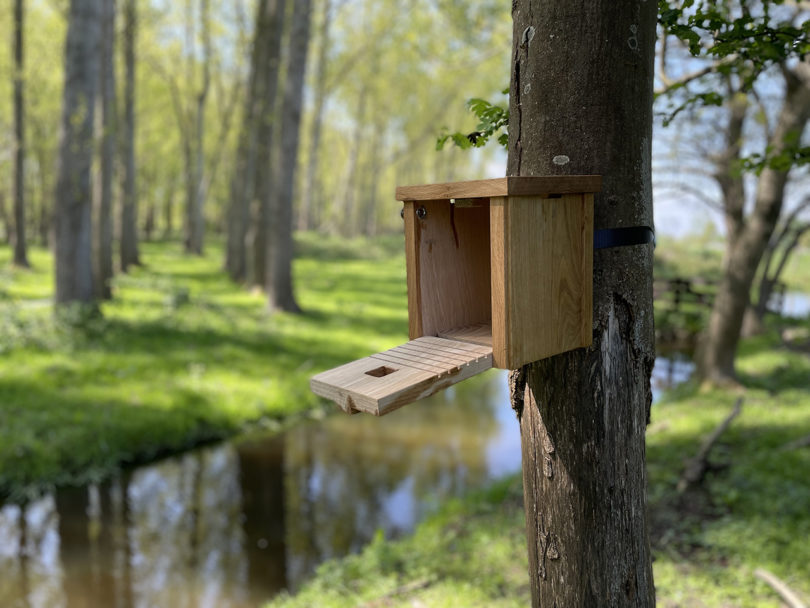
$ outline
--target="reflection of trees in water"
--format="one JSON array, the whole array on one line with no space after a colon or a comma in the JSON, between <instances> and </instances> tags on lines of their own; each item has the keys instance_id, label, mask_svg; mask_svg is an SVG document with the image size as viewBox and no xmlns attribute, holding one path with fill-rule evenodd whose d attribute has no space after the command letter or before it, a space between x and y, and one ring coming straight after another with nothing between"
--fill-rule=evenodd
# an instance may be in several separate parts
<instances>
[{"instance_id":1,"label":"reflection of trees in water","mask_svg":"<svg viewBox=\"0 0 810 608\"><path fill-rule=\"evenodd\" d=\"M358 551L380 529L390 536L409 528L423 515L426 499L440 500L484 484L487 478L486 445L499 430L493 396L497 389L494 375L464 383L419 403L410 405L384 418L361 415L329 419L325 424L300 427L290 431L287 444L287 497L290 516L288 526L288 567L290 581L295 585L323 559Z\"/></svg>"},{"instance_id":2,"label":"reflection of trees in water","mask_svg":"<svg viewBox=\"0 0 810 608\"><path fill-rule=\"evenodd\" d=\"M60 539L58 529L59 521L53 496L46 496L41 499L30 503L24 508L14 505L7 505L0 510L0 583L0 606L7 608L23 607L28 608L60 608L66 605L66 599L62 591L63 572L59 558Z\"/></svg>"},{"instance_id":3,"label":"reflection of trees in water","mask_svg":"<svg viewBox=\"0 0 810 608\"><path fill-rule=\"evenodd\" d=\"M218 449L198 451L179 459L168 461L161 466L138 471L132 477L128 490L131 523L129 535L132 554L132 586L136 606L231 606L246 599L247 565L244 552L244 536L240 525L241 497L236 453L230 445Z\"/></svg>"},{"instance_id":4,"label":"reflection of trees in water","mask_svg":"<svg viewBox=\"0 0 810 608\"><path fill-rule=\"evenodd\" d=\"M287 586L285 531L284 472L283 468L285 439L283 435L256 441L242 442L237 448L239 460L243 504L242 525L246 539L245 547L248 566L248 586L257 605Z\"/></svg>"},{"instance_id":5,"label":"reflection of trees in water","mask_svg":"<svg viewBox=\"0 0 810 608\"><path fill-rule=\"evenodd\" d=\"M248 569L242 525L242 505L237 454L230 444L216 448L198 451L145 468L104 485L65 489L23 508L11 505L0 510L0 607L92 607L126 608L144 606L232 607L248 605Z\"/></svg>"},{"instance_id":6,"label":"reflection of trees in water","mask_svg":"<svg viewBox=\"0 0 810 608\"><path fill-rule=\"evenodd\" d=\"M379 528L391 536L410 528L424 513L425 499L439 501L485 483L488 474L487 445L500 430L495 415L497 384L492 377L469 382L381 419L368 416L332 417L323 423L297 427L285 435L200 450L139 469L103 485L63 490L25 507L7 506L0 509L0 607L98 607L129 608L150 606L238 608L258 605L291 582L296 585L324 559L359 550Z\"/></svg>"}]
</instances>

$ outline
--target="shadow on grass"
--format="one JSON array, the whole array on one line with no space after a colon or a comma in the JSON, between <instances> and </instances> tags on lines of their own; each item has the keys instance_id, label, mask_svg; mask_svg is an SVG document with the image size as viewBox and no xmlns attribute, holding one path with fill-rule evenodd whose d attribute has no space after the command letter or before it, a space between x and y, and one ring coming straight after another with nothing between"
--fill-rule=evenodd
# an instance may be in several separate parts
<instances>
[{"instance_id":1,"label":"shadow on grass","mask_svg":"<svg viewBox=\"0 0 810 608\"><path fill-rule=\"evenodd\" d=\"M219 439L236 430L236 425L206 396L193 390L173 388L172 393L172 408L156 407L138 400L136 394L90 401L82 394L65 392L59 382L51 384L36 381L2 380L0 384L0 411L5 422L0 429L0 500L18 501L52 485L81 484L99 480L122 466L147 462L162 456L178 452L211 440Z\"/></svg>"}]
</instances>

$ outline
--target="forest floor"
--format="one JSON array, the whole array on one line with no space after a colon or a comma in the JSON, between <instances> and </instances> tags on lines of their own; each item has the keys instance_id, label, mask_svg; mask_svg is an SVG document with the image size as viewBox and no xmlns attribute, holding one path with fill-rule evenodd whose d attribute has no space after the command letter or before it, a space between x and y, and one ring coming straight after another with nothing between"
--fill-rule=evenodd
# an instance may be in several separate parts
<instances>
[{"instance_id":1,"label":"forest floor","mask_svg":"<svg viewBox=\"0 0 810 608\"><path fill-rule=\"evenodd\" d=\"M692 382L672 391L654 405L647 435L648 491L657 603L662 608L695 607L777 608L783 605L776 593L753 574L758 567L770 571L810 602L810 445L796 441L810 438L810 354L801 351L810 345L810 322L793 329L793 334L802 336L797 343L785 345L775 333L743 343L738 363L744 388L738 394L702 391ZM316 577L294 596L283 596L268 605L274 607L436 606L449 607L525 606L530 603L526 559L520 477L514 477L484 493L448 505L418 527L413 536L395 541L376 540L360 554L322 564ZM705 437L730 413L737 396L744 396L741 415L734 419L709 454L712 468L700 486L680 494L675 490L686 460L694 456Z\"/></svg>"},{"instance_id":2,"label":"forest floor","mask_svg":"<svg viewBox=\"0 0 810 608\"><path fill-rule=\"evenodd\" d=\"M204 257L185 257L178 242L152 242L141 245L144 265L114 279L114 300L103 304L101 317L70 324L54 321L52 260L49 251L35 248L30 252L33 270L11 268L8 247L0 251L0 499L18 501L55 484L76 484L99 480L126 464L139 463L245 430L247 424L278 429L301 416L322 416L325 404L309 391L309 377L316 372L394 345L408 337L404 248L400 237L347 241L306 234L298 237L294 273L302 315L268 314L263 295L237 286L222 273L223 247L211 243Z\"/></svg>"}]
</instances>

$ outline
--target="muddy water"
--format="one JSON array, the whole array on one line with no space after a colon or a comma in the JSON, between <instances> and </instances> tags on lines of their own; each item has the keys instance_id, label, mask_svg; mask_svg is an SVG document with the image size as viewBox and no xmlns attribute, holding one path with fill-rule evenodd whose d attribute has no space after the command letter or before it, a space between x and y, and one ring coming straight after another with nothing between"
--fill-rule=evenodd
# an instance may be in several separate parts
<instances>
[{"instance_id":1,"label":"muddy water","mask_svg":"<svg viewBox=\"0 0 810 608\"><path fill-rule=\"evenodd\" d=\"M0 607L215 607L219 608L257 606L281 590L298 586L324 560L360 550L379 531L391 538L409 532L420 519L444 501L520 470L519 428L508 404L506 374L491 372L383 418L334 416L277 435L233 441L194 451L128 472L108 483L55 492L23 508L11 504L0 508ZM666 382L681 382L689 373L688 361L658 360L653 382L658 392Z\"/></svg>"}]
</instances>

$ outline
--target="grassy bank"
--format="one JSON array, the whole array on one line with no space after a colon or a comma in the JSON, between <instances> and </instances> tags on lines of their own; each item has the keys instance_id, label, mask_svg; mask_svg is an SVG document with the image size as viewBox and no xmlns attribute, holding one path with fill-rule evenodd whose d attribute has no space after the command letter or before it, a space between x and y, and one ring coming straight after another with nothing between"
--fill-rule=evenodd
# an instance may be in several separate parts
<instances>
[{"instance_id":1,"label":"grassy bank","mask_svg":"<svg viewBox=\"0 0 810 608\"><path fill-rule=\"evenodd\" d=\"M272 426L320 405L307 388L310 374L403 341L407 332L406 286L401 238L347 242L304 234L298 241L294 274L303 315L266 314L264 297L232 284L221 271L222 248L212 244L201 258L183 256L179 242L144 243L142 257L146 265L116 279L114 300L102 306L102 318L71 326L54 322L51 303L53 287L52 262L48 251L32 249L33 271L10 268L8 247L0 250L0 491L0 498L20 499L50 484L79 483L101 478L125 463L140 462L239 431L250 421Z\"/></svg>"},{"instance_id":2,"label":"grassy bank","mask_svg":"<svg viewBox=\"0 0 810 608\"><path fill-rule=\"evenodd\" d=\"M810 447L790 448L790 442L810 434L810 341L786 347L773 335L744 342L739 363L745 385L743 410L711 454L711 462L719 467L707 476L702 487L679 495L675 490L685 460L695 454L703 438L728 414L737 395L720 392L700 393L693 384L680 387L654 406L648 436L649 499L657 597L659 607L701 607L778 608L782 604L773 590L753 576L755 568L767 568L810 601L810 483ZM519 478L514 478L489 492L449 506L420 526L413 537L391 543L379 539L361 554L323 565L317 577L296 596L279 598L269 606L291 608L310 606L525 606L529 602Z\"/></svg>"}]
</instances>

